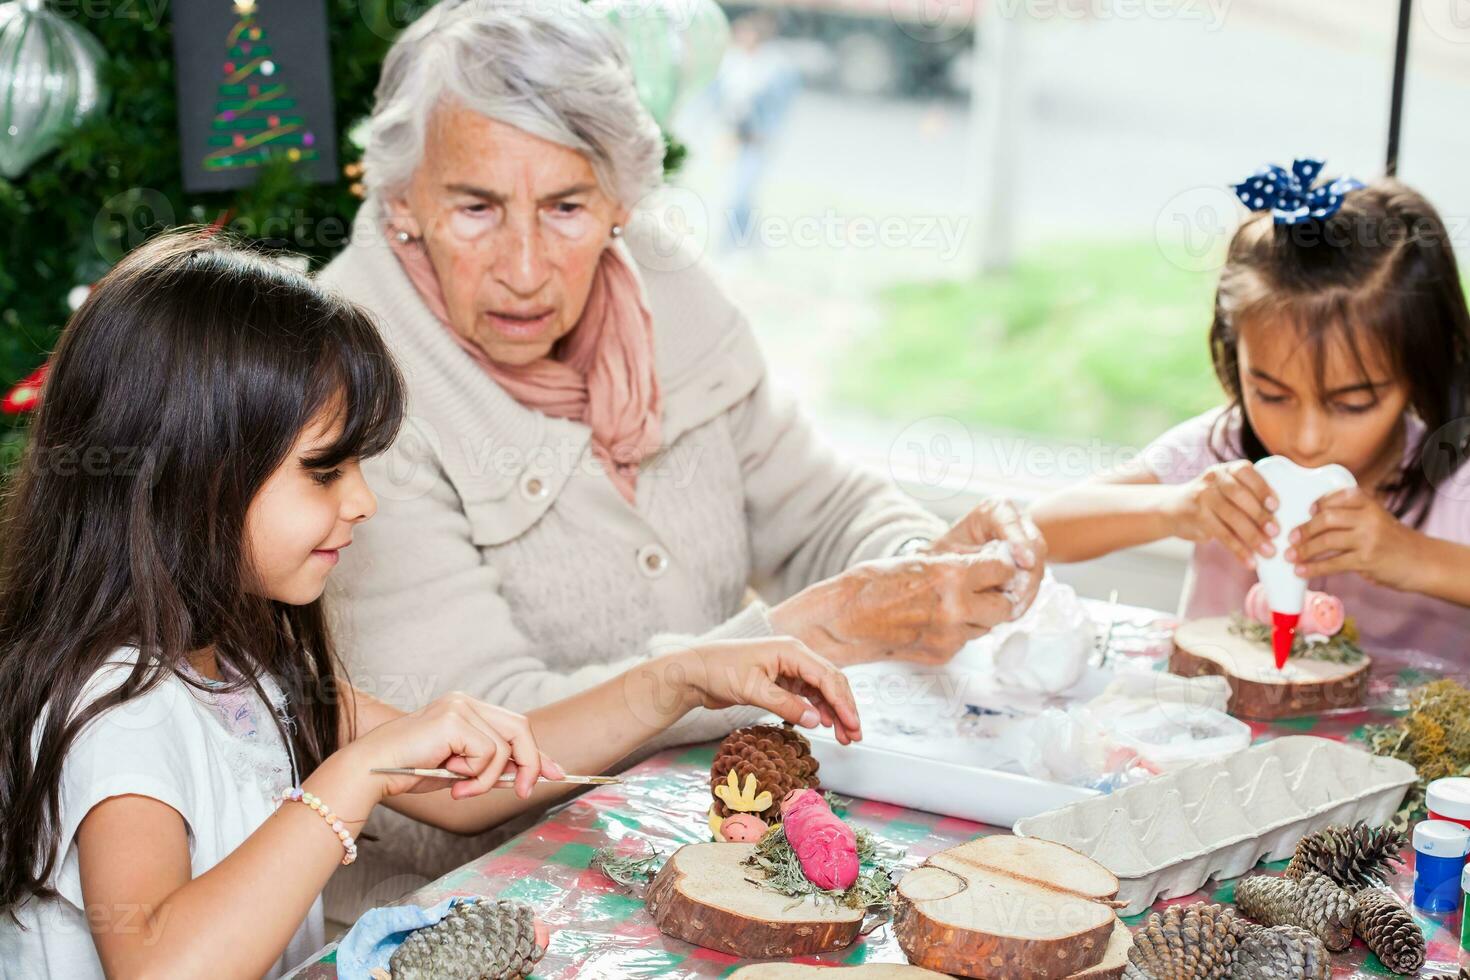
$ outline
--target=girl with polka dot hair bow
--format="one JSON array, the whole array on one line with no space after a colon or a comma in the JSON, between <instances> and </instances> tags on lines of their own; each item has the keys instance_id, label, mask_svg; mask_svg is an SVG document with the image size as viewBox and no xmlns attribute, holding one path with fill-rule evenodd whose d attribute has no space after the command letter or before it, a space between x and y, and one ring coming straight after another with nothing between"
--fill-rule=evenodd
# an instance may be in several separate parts
<instances>
[{"instance_id":1,"label":"girl with polka dot hair bow","mask_svg":"<svg viewBox=\"0 0 1470 980\"><path fill-rule=\"evenodd\" d=\"M1253 463L1278 454L1306 468L1338 463L1352 471L1359 486L1322 497L1309 520L1291 533L1286 557L1312 589L1336 594L1356 617L1362 644L1372 652L1457 652L1470 622L1470 470L1463 466L1470 428L1465 405L1470 354L1470 318L1449 233L1439 214L1422 195L1392 178L1365 185L1350 178L1323 179L1321 160L1297 160L1291 169L1266 166L1234 186L1235 195L1252 213L1239 225L1221 272L1207 342L1226 403L1163 433L1130 462L1037 502L1032 511L1056 561L1079 561L1170 536L1196 542L1182 610L1188 618L1229 614L1243 609L1258 557L1272 555L1277 501Z\"/></svg>"}]
</instances>

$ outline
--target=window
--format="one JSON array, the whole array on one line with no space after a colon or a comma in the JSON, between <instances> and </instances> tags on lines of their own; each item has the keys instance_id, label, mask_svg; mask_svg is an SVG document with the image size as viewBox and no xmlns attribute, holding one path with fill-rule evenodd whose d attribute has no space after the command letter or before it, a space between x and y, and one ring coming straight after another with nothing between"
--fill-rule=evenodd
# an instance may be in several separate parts
<instances>
[{"instance_id":1,"label":"window","mask_svg":"<svg viewBox=\"0 0 1470 980\"><path fill-rule=\"evenodd\" d=\"M727 6L735 34L719 83L681 112L673 130L692 150L677 183L702 209L711 263L756 324L774 371L847 447L900 469L928 468L927 479L997 482L1021 489L1074 480L1221 400L1205 348L1216 272L1240 209L1226 187L1263 164L1308 154L1326 159L1326 173L1372 178L1383 172L1398 12L1395 4L1291 0L998 0L974 8L953 0L764 0ZM1470 213L1470 186L1461 178L1470 137L1454 124L1470 101L1470 1L1424 0L1416 13L1402 171L1451 217Z\"/></svg>"}]
</instances>

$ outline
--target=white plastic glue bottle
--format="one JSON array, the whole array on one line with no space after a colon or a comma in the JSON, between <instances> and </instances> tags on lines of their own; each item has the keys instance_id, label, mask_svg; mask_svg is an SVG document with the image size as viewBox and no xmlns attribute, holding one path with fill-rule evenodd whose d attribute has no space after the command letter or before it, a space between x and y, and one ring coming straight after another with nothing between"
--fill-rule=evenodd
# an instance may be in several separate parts
<instances>
[{"instance_id":1,"label":"white plastic glue bottle","mask_svg":"<svg viewBox=\"0 0 1470 980\"><path fill-rule=\"evenodd\" d=\"M1270 456L1254 464L1256 470L1270 487L1279 502L1273 517L1279 530L1273 541L1275 548L1272 556L1255 558L1258 576L1265 589L1272 613L1272 637L1276 666L1281 670L1289 657L1306 594L1307 582L1296 574L1293 564L1285 559L1291 532L1309 519L1311 507L1320 497L1337 490L1356 486L1356 481L1351 472L1341 465L1333 464L1317 468L1304 468L1281 456Z\"/></svg>"}]
</instances>

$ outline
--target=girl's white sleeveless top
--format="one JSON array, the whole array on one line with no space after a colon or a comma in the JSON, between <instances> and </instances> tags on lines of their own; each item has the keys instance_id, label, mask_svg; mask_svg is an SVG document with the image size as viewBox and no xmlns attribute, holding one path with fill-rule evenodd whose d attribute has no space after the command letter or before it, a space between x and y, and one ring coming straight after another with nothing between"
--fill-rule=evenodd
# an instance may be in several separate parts
<instances>
[{"instance_id":1,"label":"girl's white sleeveless top","mask_svg":"<svg viewBox=\"0 0 1470 980\"><path fill-rule=\"evenodd\" d=\"M155 798L179 812L187 826L193 876L202 875L237 847L273 813L273 799L292 784L291 757L270 715L272 709L289 719L283 693L271 678L262 683L273 704L268 706L248 690L242 694L202 693L175 676L169 676L146 694L102 714L84 729L65 758L61 787L61 858L50 880L60 897L30 900L19 910L20 928L7 916L0 916L0 977L4 980L103 980L104 976L83 909L75 833L89 809L111 796L138 795ZM323 946L325 929L320 896L267 978L280 977ZM80 704L84 706L122 683L138 655L134 647L118 649L90 680ZM91 917L97 927L148 930L148 924L139 914L94 908ZM241 898L242 909L260 897Z\"/></svg>"}]
</instances>

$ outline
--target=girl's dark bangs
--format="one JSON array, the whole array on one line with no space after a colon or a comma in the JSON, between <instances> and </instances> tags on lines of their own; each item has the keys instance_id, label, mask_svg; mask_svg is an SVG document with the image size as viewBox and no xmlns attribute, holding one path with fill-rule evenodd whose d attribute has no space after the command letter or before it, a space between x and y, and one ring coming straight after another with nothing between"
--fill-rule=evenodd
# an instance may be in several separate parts
<instances>
[{"instance_id":1,"label":"girl's dark bangs","mask_svg":"<svg viewBox=\"0 0 1470 980\"><path fill-rule=\"evenodd\" d=\"M1368 360L1374 355L1385 361L1391 369L1397 369L1394 352L1377 331L1372 320L1375 310L1359 296L1350 296L1344 293L1334 293L1313 301L1295 304L1294 327L1312 348L1314 374L1319 390L1325 388L1329 345L1334 339L1343 345L1360 378L1366 382L1371 380Z\"/></svg>"},{"instance_id":2,"label":"girl's dark bangs","mask_svg":"<svg viewBox=\"0 0 1470 980\"><path fill-rule=\"evenodd\" d=\"M329 324L324 329L325 339L308 394L308 420L330 408L333 422L341 422L341 431L331 443L312 455L307 464L314 468L329 468L353 459L371 458L385 452L396 438L405 414L405 384L396 365L372 322L359 311L336 304L328 313Z\"/></svg>"},{"instance_id":3,"label":"girl's dark bangs","mask_svg":"<svg viewBox=\"0 0 1470 980\"><path fill-rule=\"evenodd\" d=\"M1273 329L1289 331L1309 349L1318 388L1324 386L1329 344L1335 340L1343 344L1351 361L1364 379L1369 380L1368 361L1374 354L1396 370L1400 362L1392 343L1382 334L1384 311L1374 297L1354 296L1342 291L1331 291L1320 295L1293 294L1282 296L1268 296L1238 312L1237 324L1258 320L1272 325Z\"/></svg>"}]
</instances>

